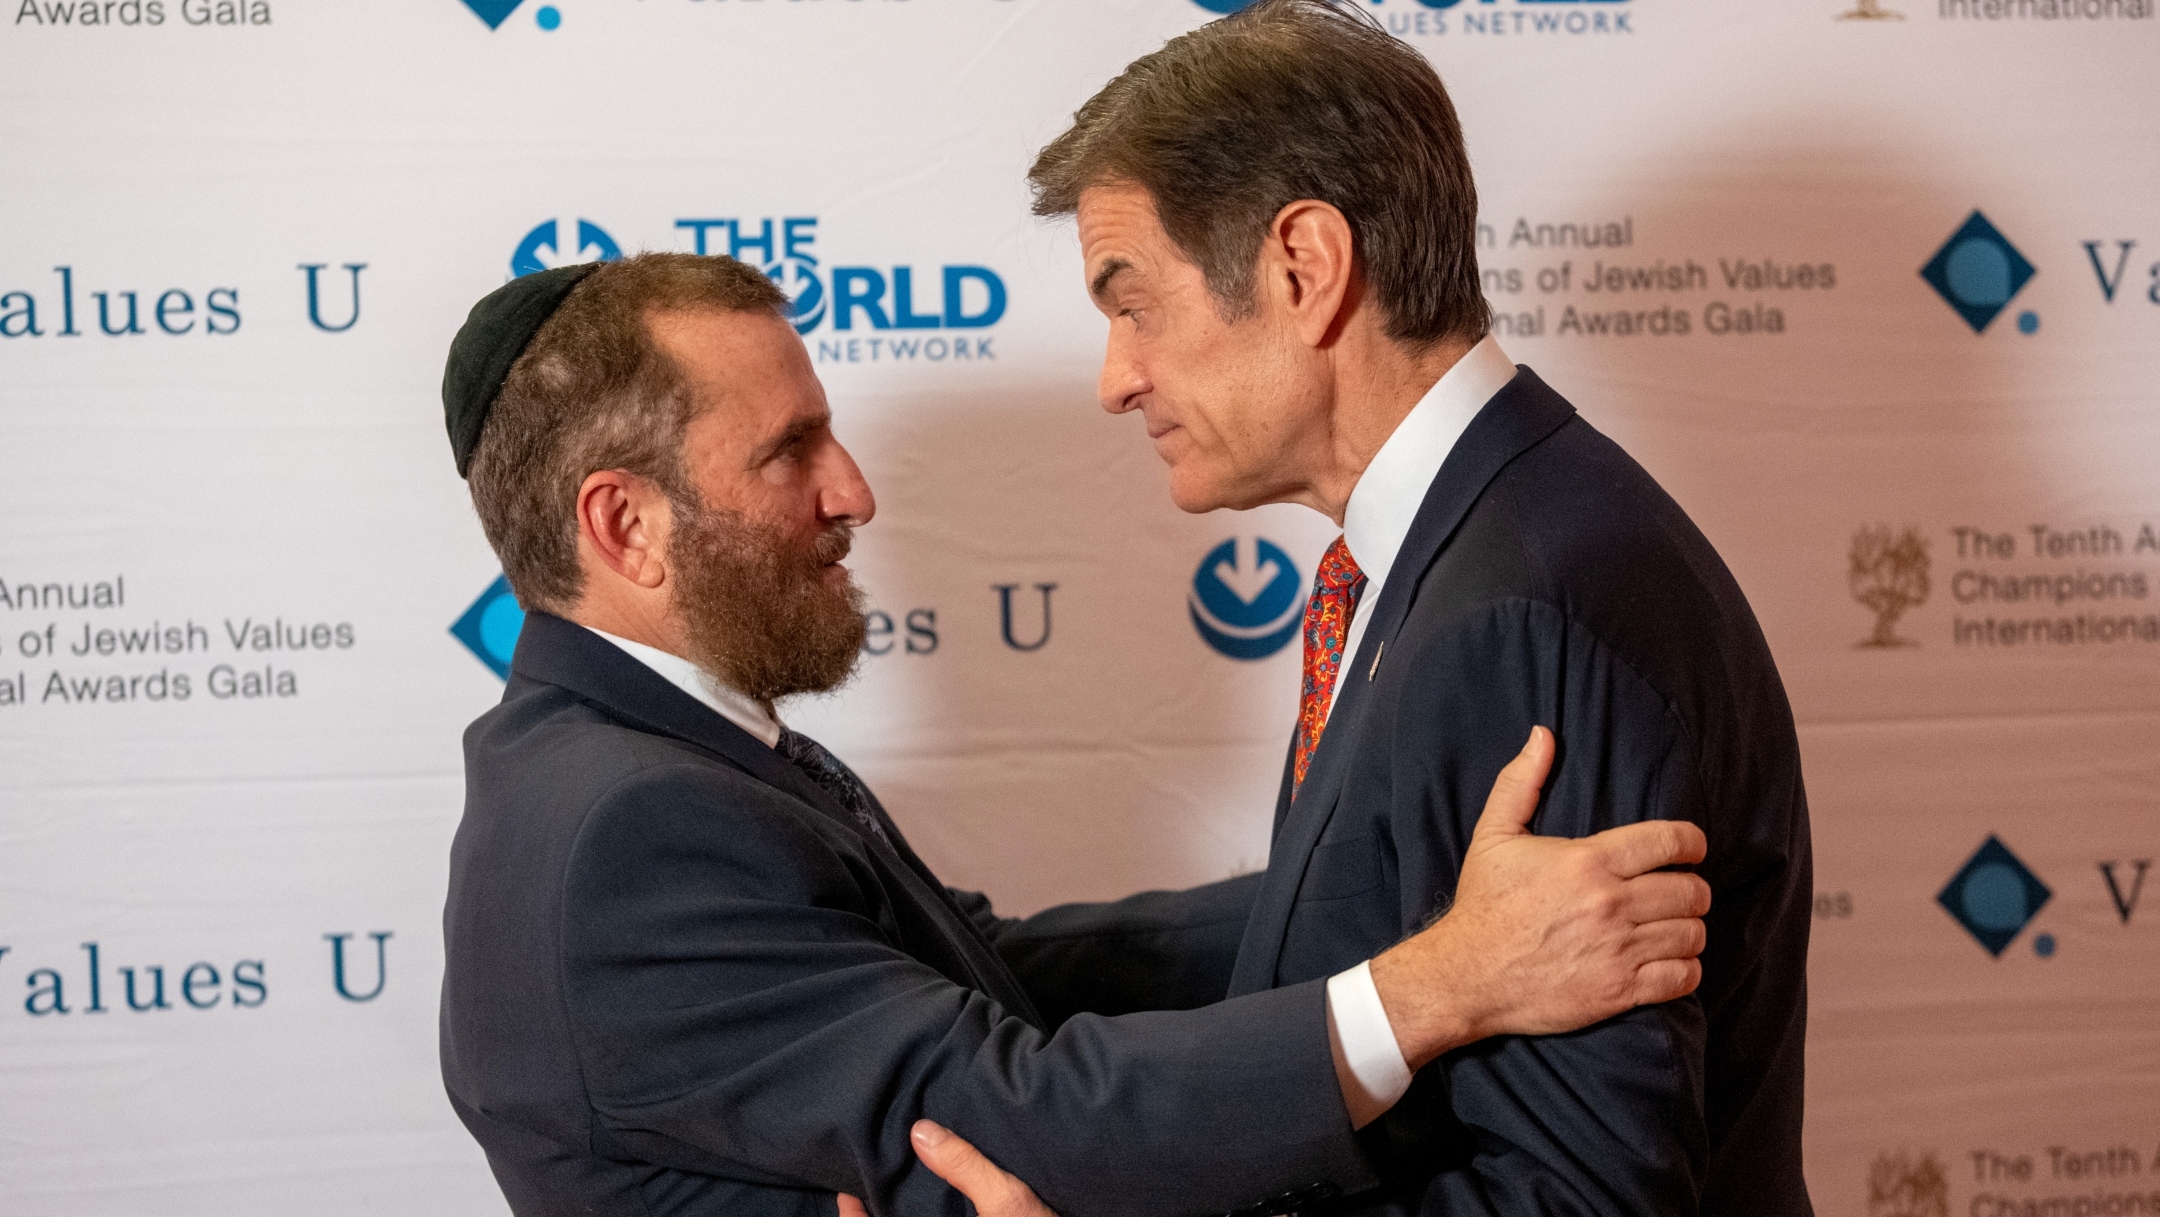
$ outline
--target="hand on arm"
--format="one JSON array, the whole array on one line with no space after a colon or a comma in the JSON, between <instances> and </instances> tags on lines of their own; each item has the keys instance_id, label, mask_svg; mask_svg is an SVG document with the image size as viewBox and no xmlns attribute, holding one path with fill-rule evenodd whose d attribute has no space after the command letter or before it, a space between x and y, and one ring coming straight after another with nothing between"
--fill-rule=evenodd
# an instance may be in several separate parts
<instances>
[{"instance_id":1,"label":"hand on arm","mask_svg":"<svg viewBox=\"0 0 2160 1217\"><path fill-rule=\"evenodd\" d=\"M1656 869L1702 861L1707 841L1693 824L1668 820L1630 824L1581 839L1536 837L1528 829L1555 754L1552 734L1541 726L1497 779L1473 836L1450 911L1431 926L1370 962L1372 978L1406 1063L1414 1070L1451 1049L1497 1034L1552 1034L1578 1029L1641 1005L1670 1001L1691 993L1698 984L1709 888L1699 877ZM1024 1182L1008 1174L959 1136L921 1120L910 1138L922 1163L973 1201L982 1217L1055 1217ZM859 1206L843 1195L840 1217L868 1217Z\"/></svg>"},{"instance_id":2,"label":"hand on arm","mask_svg":"<svg viewBox=\"0 0 2160 1217\"><path fill-rule=\"evenodd\" d=\"M1372 960L1372 976L1407 1063L1413 1070L1452 1049L1498 1034L1544 1035L1576 1030L1638 1006L1671 1001L1693 992L1699 983L1710 888L1698 875L1660 871L1660 867L1701 862L1708 844L1700 829L1682 821L1644 821L1578 839L1535 836L1528 827L1555 753L1552 732L1537 726L1523 750L1499 775L1469 846L1449 911L1434 924Z\"/></svg>"}]
</instances>

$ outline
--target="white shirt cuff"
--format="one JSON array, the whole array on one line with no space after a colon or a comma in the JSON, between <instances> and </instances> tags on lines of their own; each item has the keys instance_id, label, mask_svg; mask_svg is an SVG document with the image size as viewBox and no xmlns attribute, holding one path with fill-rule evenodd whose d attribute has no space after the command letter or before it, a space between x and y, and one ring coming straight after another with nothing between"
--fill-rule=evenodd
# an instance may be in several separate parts
<instances>
[{"instance_id":1,"label":"white shirt cuff","mask_svg":"<svg viewBox=\"0 0 2160 1217\"><path fill-rule=\"evenodd\" d=\"M1413 1080L1373 981L1368 960L1331 978L1327 985L1327 1019L1335 1067L1353 1129L1361 1129L1396 1105Z\"/></svg>"}]
</instances>

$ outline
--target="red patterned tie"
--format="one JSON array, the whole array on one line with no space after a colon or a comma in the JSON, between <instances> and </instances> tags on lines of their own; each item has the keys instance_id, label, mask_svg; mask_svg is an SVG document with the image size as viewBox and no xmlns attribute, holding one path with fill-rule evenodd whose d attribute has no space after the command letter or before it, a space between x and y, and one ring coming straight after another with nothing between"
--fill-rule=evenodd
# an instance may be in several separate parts
<instances>
[{"instance_id":1,"label":"red patterned tie","mask_svg":"<svg viewBox=\"0 0 2160 1217\"><path fill-rule=\"evenodd\" d=\"M1332 694L1344 656L1343 652L1349 626L1366 579L1347 549L1344 538L1338 537L1324 554L1315 573L1315 585L1304 620L1303 678L1293 768L1293 796L1305 778L1328 717Z\"/></svg>"}]
</instances>

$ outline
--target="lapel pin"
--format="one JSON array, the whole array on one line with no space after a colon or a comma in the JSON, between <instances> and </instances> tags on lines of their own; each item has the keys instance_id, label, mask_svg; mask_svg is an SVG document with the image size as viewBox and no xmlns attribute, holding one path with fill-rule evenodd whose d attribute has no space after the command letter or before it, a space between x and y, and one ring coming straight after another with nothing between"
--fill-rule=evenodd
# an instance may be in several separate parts
<instances>
[{"instance_id":1,"label":"lapel pin","mask_svg":"<svg viewBox=\"0 0 2160 1217\"><path fill-rule=\"evenodd\" d=\"M1383 639L1376 650L1375 658L1368 671L1368 683L1375 678L1385 647L1385 640Z\"/></svg>"}]
</instances>

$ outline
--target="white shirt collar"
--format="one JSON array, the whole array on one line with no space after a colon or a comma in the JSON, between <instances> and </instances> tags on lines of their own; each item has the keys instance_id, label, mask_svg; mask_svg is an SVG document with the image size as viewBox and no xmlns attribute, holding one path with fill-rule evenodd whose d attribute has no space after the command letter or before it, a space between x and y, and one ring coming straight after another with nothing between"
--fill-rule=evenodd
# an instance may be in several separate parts
<instances>
[{"instance_id":1,"label":"white shirt collar","mask_svg":"<svg viewBox=\"0 0 2160 1217\"><path fill-rule=\"evenodd\" d=\"M1489 333L1441 376L1390 435L1358 481L1344 510L1344 541L1352 557L1369 581L1360 603L1372 601L1393 564L1429 488L1454 445L1486 403L1516 376L1516 367Z\"/></svg>"},{"instance_id":2,"label":"white shirt collar","mask_svg":"<svg viewBox=\"0 0 2160 1217\"><path fill-rule=\"evenodd\" d=\"M1387 439L1353 489L1344 514L1344 543L1367 580L1345 638L1345 657L1357 655L1392 566L1429 489L1450 452L1478 413L1516 375L1516 367L1488 334L1433 385ZM1329 713L1346 682L1339 677L1330 693Z\"/></svg>"},{"instance_id":3,"label":"white shirt collar","mask_svg":"<svg viewBox=\"0 0 2160 1217\"><path fill-rule=\"evenodd\" d=\"M619 648L768 746L776 746L784 728L772 712L760 703L721 683L690 661L648 645L629 640L588 626L588 630Z\"/></svg>"}]
</instances>

